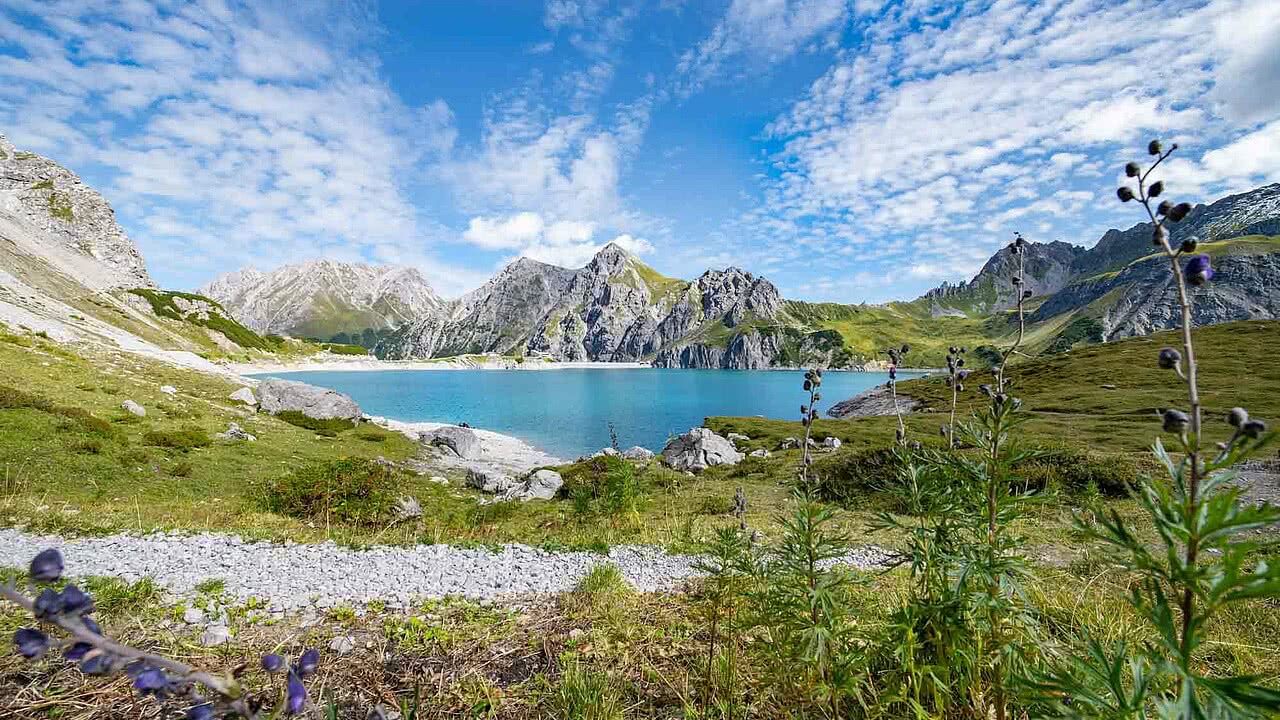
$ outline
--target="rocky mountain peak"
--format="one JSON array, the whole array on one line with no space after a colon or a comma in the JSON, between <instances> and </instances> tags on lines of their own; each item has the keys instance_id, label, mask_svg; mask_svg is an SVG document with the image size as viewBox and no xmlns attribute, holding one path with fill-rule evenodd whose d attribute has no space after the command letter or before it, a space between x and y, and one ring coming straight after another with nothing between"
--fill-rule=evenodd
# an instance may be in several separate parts
<instances>
[{"instance_id":1,"label":"rocky mountain peak","mask_svg":"<svg viewBox=\"0 0 1280 720\"><path fill-rule=\"evenodd\" d=\"M0 134L0 234L9 239L22 251L37 256L91 288L101 290L154 287L139 250L117 223L113 209L99 193L82 182L78 175L48 158L18 149L4 136Z\"/></svg>"},{"instance_id":2,"label":"rocky mountain peak","mask_svg":"<svg viewBox=\"0 0 1280 720\"><path fill-rule=\"evenodd\" d=\"M709 270L704 273L692 284L701 296L704 316L722 318L725 326L732 327L738 325L749 315L764 319L774 319L782 309L783 300L776 286L766 279L734 267L730 267L723 270Z\"/></svg>"}]
</instances>

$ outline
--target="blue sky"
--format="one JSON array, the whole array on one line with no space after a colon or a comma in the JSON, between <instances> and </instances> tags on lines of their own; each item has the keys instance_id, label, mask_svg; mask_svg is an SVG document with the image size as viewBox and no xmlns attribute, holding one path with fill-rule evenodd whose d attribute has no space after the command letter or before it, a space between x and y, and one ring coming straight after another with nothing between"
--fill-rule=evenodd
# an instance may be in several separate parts
<instances>
[{"instance_id":1,"label":"blue sky","mask_svg":"<svg viewBox=\"0 0 1280 720\"><path fill-rule=\"evenodd\" d=\"M1051 2L912 0L513 0L241 3L230 0L0 0L0 130L17 145L61 160L106 195L162 286L189 289L246 264L265 269L318 256L417 265L445 296L466 292L518 255L579 267L605 242L619 241L666 274L691 278L707 268L734 265L768 276L790 297L851 303L910 298L945 280L965 280L1017 230L1034 239L1092 244L1107 227L1131 225L1137 217L1113 200L1120 167L1157 134L1184 146L1165 178L1173 196L1198 202L1280 179L1280 3L1268 0L1056 0Z\"/></svg>"}]
</instances>

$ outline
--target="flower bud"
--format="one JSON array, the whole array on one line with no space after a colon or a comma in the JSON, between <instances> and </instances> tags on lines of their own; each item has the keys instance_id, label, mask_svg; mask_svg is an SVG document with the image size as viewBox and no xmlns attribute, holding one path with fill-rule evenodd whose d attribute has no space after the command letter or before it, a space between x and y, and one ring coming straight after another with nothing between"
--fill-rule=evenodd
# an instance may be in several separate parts
<instances>
[{"instance_id":1,"label":"flower bud","mask_svg":"<svg viewBox=\"0 0 1280 720\"><path fill-rule=\"evenodd\" d=\"M1196 238L1190 238L1182 241L1180 248L1183 253L1193 253L1197 248L1198 244Z\"/></svg>"},{"instance_id":2,"label":"flower bud","mask_svg":"<svg viewBox=\"0 0 1280 720\"><path fill-rule=\"evenodd\" d=\"M1023 293L1023 298L1026 299L1033 297L1033 294L1031 290L1024 290Z\"/></svg>"},{"instance_id":3,"label":"flower bud","mask_svg":"<svg viewBox=\"0 0 1280 720\"><path fill-rule=\"evenodd\" d=\"M1185 269L1186 278L1189 283L1195 286L1201 286L1213 278L1213 272L1210 260L1210 256L1206 254L1202 254L1194 257L1189 261Z\"/></svg>"},{"instance_id":4,"label":"flower bud","mask_svg":"<svg viewBox=\"0 0 1280 720\"><path fill-rule=\"evenodd\" d=\"M48 636L38 630L27 628L21 628L14 633L14 642L19 654L28 659L35 659L44 655L50 647Z\"/></svg>"},{"instance_id":5,"label":"flower bud","mask_svg":"<svg viewBox=\"0 0 1280 720\"><path fill-rule=\"evenodd\" d=\"M270 673L276 673L283 669L285 665L284 659L279 654L272 654L264 655L261 660L261 665L263 669Z\"/></svg>"},{"instance_id":6,"label":"flower bud","mask_svg":"<svg viewBox=\"0 0 1280 720\"><path fill-rule=\"evenodd\" d=\"M1127 186L1122 186L1117 189L1117 195L1121 202L1129 202L1135 198L1134 192Z\"/></svg>"},{"instance_id":7,"label":"flower bud","mask_svg":"<svg viewBox=\"0 0 1280 720\"><path fill-rule=\"evenodd\" d=\"M1227 419L1228 424L1233 427L1240 428L1248 421L1249 417L1248 413L1245 409L1238 407L1230 409Z\"/></svg>"},{"instance_id":8,"label":"flower bud","mask_svg":"<svg viewBox=\"0 0 1280 720\"><path fill-rule=\"evenodd\" d=\"M318 650L312 649L306 651L299 657L296 668L297 673L304 678L314 674L318 666L320 657Z\"/></svg>"},{"instance_id":9,"label":"flower bud","mask_svg":"<svg viewBox=\"0 0 1280 720\"><path fill-rule=\"evenodd\" d=\"M1179 410L1173 409L1168 409L1163 412L1163 428L1165 432L1178 433L1185 431L1189 422L1187 414Z\"/></svg>"},{"instance_id":10,"label":"flower bud","mask_svg":"<svg viewBox=\"0 0 1280 720\"><path fill-rule=\"evenodd\" d=\"M1159 140L1154 139L1149 142L1148 149L1148 153L1151 155L1159 155L1162 150L1162 146Z\"/></svg>"},{"instance_id":11,"label":"flower bud","mask_svg":"<svg viewBox=\"0 0 1280 720\"><path fill-rule=\"evenodd\" d=\"M42 551L35 556L30 564L29 572L32 580L42 583L49 583L57 581L62 575L65 566L60 552L53 547Z\"/></svg>"},{"instance_id":12,"label":"flower bud","mask_svg":"<svg viewBox=\"0 0 1280 720\"><path fill-rule=\"evenodd\" d=\"M1127 177L1136 177L1141 173L1141 169L1137 162L1128 162L1125 167L1125 172Z\"/></svg>"},{"instance_id":13,"label":"flower bud","mask_svg":"<svg viewBox=\"0 0 1280 720\"><path fill-rule=\"evenodd\" d=\"M803 390L807 392L811 390L812 385L810 380L805 380L803 384Z\"/></svg>"},{"instance_id":14,"label":"flower bud","mask_svg":"<svg viewBox=\"0 0 1280 720\"><path fill-rule=\"evenodd\" d=\"M1190 204L1184 202L1173 206L1168 213L1168 218L1174 222L1179 222L1190 212L1191 208Z\"/></svg>"},{"instance_id":15,"label":"flower bud","mask_svg":"<svg viewBox=\"0 0 1280 720\"><path fill-rule=\"evenodd\" d=\"M1155 198L1162 194L1164 188L1162 181L1156 181L1148 188L1148 196L1151 198Z\"/></svg>"},{"instance_id":16,"label":"flower bud","mask_svg":"<svg viewBox=\"0 0 1280 720\"><path fill-rule=\"evenodd\" d=\"M1181 353L1177 350L1167 346L1159 351L1158 360L1158 367L1168 370L1177 368L1180 364L1181 358Z\"/></svg>"},{"instance_id":17,"label":"flower bud","mask_svg":"<svg viewBox=\"0 0 1280 720\"><path fill-rule=\"evenodd\" d=\"M33 604L33 613L38 619L47 620L51 619L62 611L61 596L58 592L50 588L46 588L37 596Z\"/></svg>"},{"instance_id":18,"label":"flower bud","mask_svg":"<svg viewBox=\"0 0 1280 720\"><path fill-rule=\"evenodd\" d=\"M1164 200L1158 205L1157 210L1157 214L1162 215L1167 215L1174 205L1167 200Z\"/></svg>"},{"instance_id":19,"label":"flower bud","mask_svg":"<svg viewBox=\"0 0 1280 720\"><path fill-rule=\"evenodd\" d=\"M85 615L94 611L94 603L91 597L82 591L75 584L67 584L63 590L60 597L62 612L77 615Z\"/></svg>"},{"instance_id":20,"label":"flower bud","mask_svg":"<svg viewBox=\"0 0 1280 720\"><path fill-rule=\"evenodd\" d=\"M186 716L186 720L214 720L215 714L212 702L194 706L189 709Z\"/></svg>"},{"instance_id":21,"label":"flower bud","mask_svg":"<svg viewBox=\"0 0 1280 720\"><path fill-rule=\"evenodd\" d=\"M1266 423L1260 420L1249 420L1242 426L1241 430L1244 435L1252 439L1257 439L1267 432L1267 427Z\"/></svg>"}]
</instances>

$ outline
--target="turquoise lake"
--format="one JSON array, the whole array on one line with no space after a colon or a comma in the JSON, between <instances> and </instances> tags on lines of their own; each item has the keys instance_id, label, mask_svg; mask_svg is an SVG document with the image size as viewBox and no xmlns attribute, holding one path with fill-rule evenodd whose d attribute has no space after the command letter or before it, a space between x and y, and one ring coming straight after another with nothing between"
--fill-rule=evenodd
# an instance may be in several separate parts
<instances>
[{"instance_id":1,"label":"turquoise lake","mask_svg":"<svg viewBox=\"0 0 1280 720\"><path fill-rule=\"evenodd\" d=\"M568 459L591 453L610 444L609 423L614 424L622 448L638 445L659 451L670 437L702 424L705 416L726 415L797 419L803 399L803 371L674 370L644 369L573 369L538 371L464 370L309 371L270 375L335 389L353 396L365 413L404 421L465 422L472 426L516 436L549 453ZM825 374L819 410L888 380L887 372L830 372Z\"/></svg>"}]
</instances>

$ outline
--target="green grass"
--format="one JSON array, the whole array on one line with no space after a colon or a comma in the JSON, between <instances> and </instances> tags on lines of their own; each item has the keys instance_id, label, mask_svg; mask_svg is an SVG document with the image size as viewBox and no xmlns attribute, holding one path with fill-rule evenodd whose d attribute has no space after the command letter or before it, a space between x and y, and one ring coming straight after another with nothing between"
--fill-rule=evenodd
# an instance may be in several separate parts
<instances>
[{"instance_id":1,"label":"green grass","mask_svg":"<svg viewBox=\"0 0 1280 720\"><path fill-rule=\"evenodd\" d=\"M54 185L52 179L46 179L32 184L31 188L34 190L54 190Z\"/></svg>"},{"instance_id":2,"label":"green grass","mask_svg":"<svg viewBox=\"0 0 1280 720\"><path fill-rule=\"evenodd\" d=\"M230 318L223 307L212 299L193 293L154 290L146 288L140 288L127 291L148 301L157 316L210 329L221 333L229 340L243 348L272 352L282 349L285 345L281 342L263 337ZM213 308L203 319L194 313L185 314L174 300L179 298L190 302L206 304Z\"/></svg>"},{"instance_id":3,"label":"green grass","mask_svg":"<svg viewBox=\"0 0 1280 720\"><path fill-rule=\"evenodd\" d=\"M322 343L323 349L329 352L340 355L361 356L366 356L370 354L369 349L359 345L355 345L334 343Z\"/></svg>"},{"instance_id":4,"label":"green grass","mask_svg":"<svg viewBox=\"0 0 1280 720\"><path fill-rule=\"evenodd\" d=\"M353 421L341 418L318 419L310 417L298 411L284 411L274 414L277 418L297 427L308 429L325 436L335 437L340 433L352 429L357 425Z\"/></svg>"}]
</instances>

